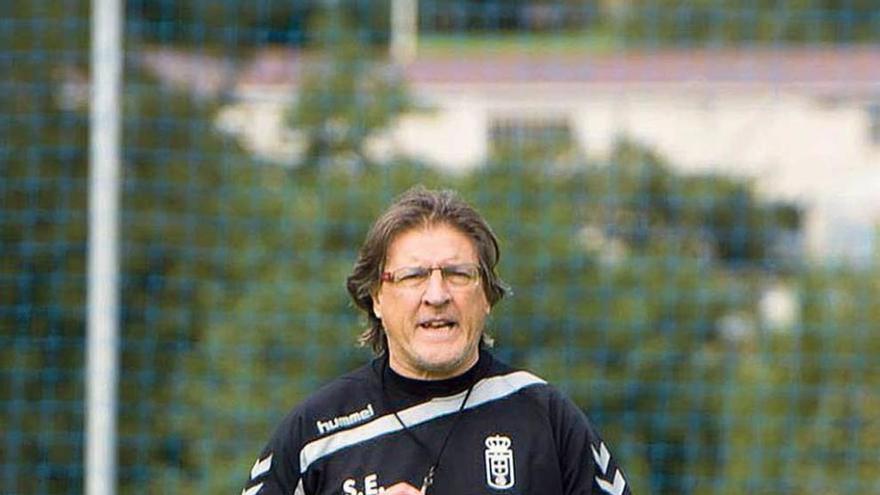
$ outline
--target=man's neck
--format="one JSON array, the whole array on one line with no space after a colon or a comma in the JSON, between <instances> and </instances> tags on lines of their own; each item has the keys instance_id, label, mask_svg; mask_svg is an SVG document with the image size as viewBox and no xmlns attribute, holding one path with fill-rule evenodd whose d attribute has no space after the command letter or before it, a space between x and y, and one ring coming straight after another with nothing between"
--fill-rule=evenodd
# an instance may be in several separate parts
<instances>
[{"instance_id":1,"label":"man's neck","mask_svg":"<svg viewBox=\"0 0 880 495\"><path fill-rule=\"evenodd\" d=\"M396 359L393 355L389 355L389 365L392 370L399 375L406 378L425 381L439 381L454 378L464 374L475 366L479 359L479 352L476 352L465 361L449 370L433 370L422 367L410 366Z\"/></svg>"}]
</instances>

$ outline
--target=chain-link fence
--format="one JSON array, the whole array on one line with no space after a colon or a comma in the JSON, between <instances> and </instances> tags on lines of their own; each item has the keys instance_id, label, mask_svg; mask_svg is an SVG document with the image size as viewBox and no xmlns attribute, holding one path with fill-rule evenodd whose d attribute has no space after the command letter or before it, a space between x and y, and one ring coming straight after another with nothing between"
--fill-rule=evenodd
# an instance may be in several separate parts
<instances>
[{"instance_id":1,"label":"chain-link fence","mask_svg":"<svg viewBox=\"0 0 880 495\"><path fill-rule=\"evenodd\" d=\"M371 220L395 197L413 184L455 188L489 220L503 242L500 272L515 294L494 310L489 324L498 355L555 383L588 411L614 445L635 493L880 493L880 239L880 8L869 0L734 1L359 1L331 2L127 0L125 6L120 230L118 490L129 493L235 493L262 444L283 414L320 384L370 358L354 341L363 323L348 300L343 284ZM0 296L0 491L7 493L80 493L84 482L88 179L90 7L84 0L10 0L0 7Z\"/></svg>"}]
</instances>

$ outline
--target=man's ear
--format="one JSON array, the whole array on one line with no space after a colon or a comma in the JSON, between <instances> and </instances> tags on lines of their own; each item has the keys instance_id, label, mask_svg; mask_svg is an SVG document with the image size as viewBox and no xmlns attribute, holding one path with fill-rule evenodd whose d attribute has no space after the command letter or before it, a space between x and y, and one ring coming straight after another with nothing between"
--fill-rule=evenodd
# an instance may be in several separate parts
<instances>
[{"instance_id":1,"label":"man's ear","mask_svg":"<svg viewBox=\"0 0 880 495\"><path fill-rule=\"evenodd\" d=\"M378 293L374 293L371 297L372 301L372 307L373 313L378 319L382 320L381 309L381 302L379 299Z\"/></svg>"}]
</instances>

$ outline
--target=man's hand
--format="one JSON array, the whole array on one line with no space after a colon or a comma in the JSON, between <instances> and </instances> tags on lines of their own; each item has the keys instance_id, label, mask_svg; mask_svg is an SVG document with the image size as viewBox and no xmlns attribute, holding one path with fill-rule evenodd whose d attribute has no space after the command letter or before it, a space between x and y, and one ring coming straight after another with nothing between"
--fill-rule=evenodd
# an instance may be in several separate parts
<instances>
[{"instance_id":1,"label":"man's hand","mask_svg":"<svg viewBox=\"0 0 880 495\"><path fill-rule=\"evenodd\" d=\"M400 482L384 490L384 495L423 495L423 492L411 485L405 482Z\"/></svg>"}]
</instances>

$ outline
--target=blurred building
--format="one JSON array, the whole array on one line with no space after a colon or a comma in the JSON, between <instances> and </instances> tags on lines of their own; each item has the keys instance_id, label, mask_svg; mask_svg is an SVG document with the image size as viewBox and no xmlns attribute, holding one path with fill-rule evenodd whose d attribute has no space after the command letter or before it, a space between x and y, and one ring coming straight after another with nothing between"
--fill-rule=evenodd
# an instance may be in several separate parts
<instances>
[{"instance_id":1,"label":"blurred building","mask_svg":"<svg viewBox=\"0 0 880 495\"><path fill-rule=\"evenodd\" d=\"M809 254L855 261L867 259L877 250L880 219L880 47L825 48L776 48L740 50L671 50L603 55L581 54L532 56L511 54L419 58L402 69L414 96L428 110L409 114L369 146L377 156L408 155L448 169L463 170L485 163L494 150L513 139L540 142L548 136L565 137L589 158L605 158L617 140L625 136L656 150L684 172L720 172L753 179L759 192L769 198L795 200L806 212L805 238ZM287 127L284 116L296 94L297 80L305 65L296 52L270 48L232 75L224 86L233 101L217 118L220 128L238 135L250 150L270 160L294 163L302 146L296 133ZM208 74L203 61L193 68L191 58L177 52L153 52L145 62L168 81L175 78L200 88L200 74Z\"/></svg>"}]
</instances>

